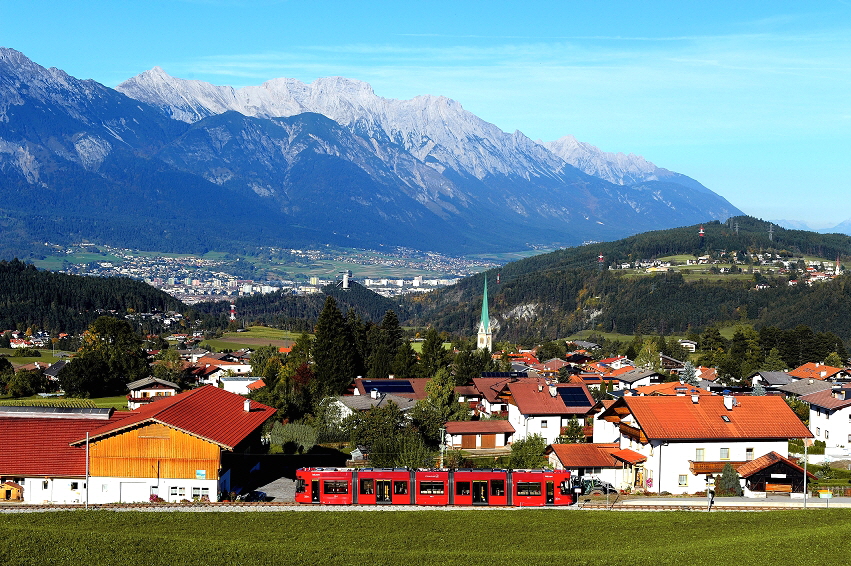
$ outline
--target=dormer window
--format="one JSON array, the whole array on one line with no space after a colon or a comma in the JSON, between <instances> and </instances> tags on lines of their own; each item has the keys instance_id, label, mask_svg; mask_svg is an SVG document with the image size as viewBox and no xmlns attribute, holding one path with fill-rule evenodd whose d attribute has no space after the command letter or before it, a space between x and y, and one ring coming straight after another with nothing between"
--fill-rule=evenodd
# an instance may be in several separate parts
<instances>
[{"instance_id":1,"label":"dormer window","mask_svg":"<svg viewBox=\"0 0 851 566\"><path fill-rule=\"evenodd\" d=\"M721 415L721 417L723 421L728 423L731 422L729 416L725 415Z\"/></svg>"}]
</instances>

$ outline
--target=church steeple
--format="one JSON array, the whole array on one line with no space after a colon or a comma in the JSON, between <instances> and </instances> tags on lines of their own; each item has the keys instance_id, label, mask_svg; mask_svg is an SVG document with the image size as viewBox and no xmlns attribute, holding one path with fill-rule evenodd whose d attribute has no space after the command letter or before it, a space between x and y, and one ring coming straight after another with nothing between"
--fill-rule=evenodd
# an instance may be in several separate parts
<instances>
[{"instance_id":1,"label":"church steeple","mask_svg":"<svg viewBox=\"0 0 851 566\"><path fill-rule=\"evenodd\" d=\"M487 282L487 276L485 276L484 283L484 289L480 323L478 328L477 345L477 349L485 349L492 350L492 331L489 318L488 305Z\"/></svg>"}]
</instances>

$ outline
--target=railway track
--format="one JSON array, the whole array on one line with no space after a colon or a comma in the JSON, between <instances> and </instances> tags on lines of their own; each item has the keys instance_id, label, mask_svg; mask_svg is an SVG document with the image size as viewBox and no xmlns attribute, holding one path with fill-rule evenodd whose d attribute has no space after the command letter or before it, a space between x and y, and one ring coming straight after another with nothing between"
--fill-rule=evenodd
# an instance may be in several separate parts
<instances>
[{"instance_id":1,"label":"railway track","mask_svg":"<svg viewBox=\"0 0 851 566\"><path fill-rule=\"evenodd\" d=\"M319 511L323 512L362 511L473 510L510 510L533 509L606 511L674 511L707 512L707 505L645 504L619 504L612 506L597 502L566 507L525 507L492 506L482 507L456 506L388 505L322 505L300 504L289 502L215 502L194 504L151 504L145 503L123 504L89 504L88 510L99 511L190 512L232 512ZM61 511L79 511L87 509L84 504L46 504L40 505L18 504L0 504L0 513L54 512ZM800 506L776 505L715 505L710 512L743 512L776 511L802 509Z\"/></svg>"}]
</instances>

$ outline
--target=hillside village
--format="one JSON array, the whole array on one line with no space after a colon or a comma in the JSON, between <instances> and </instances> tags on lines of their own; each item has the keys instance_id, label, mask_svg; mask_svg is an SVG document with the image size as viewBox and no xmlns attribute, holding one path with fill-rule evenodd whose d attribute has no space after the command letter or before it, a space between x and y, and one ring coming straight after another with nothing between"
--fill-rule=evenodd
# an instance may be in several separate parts
<instances>
[{"instance_id":1,"label":"hillside village","mask_svg":"<svg viewBox=\"0 0 851 566\"><path fill-rule=\"evenodd\" d=\"M850 454L851 371L846 363L809 362L787 370L758 370L734 385L720 378L718 368L693 364L689 355L700 347L695 340L679 339L682 360L663 353L606 356L602 345L586 340L562 340L560 355L539 359L554 347L495 351L486 288L475 346L447 351L437 333L430 329L418 354L402 339L391 310L380 325L372 326L368 372L346 380L343 351L338 345L347 323L329 298L313 339L305 335L289 345L215 353L201 348L148 350L133 371L138 379L111 384L126 396L126 411L90 405L83 369L97 360L108 343L129 339L127 323L103 316L84 337L79 353L50 365L33 364L15 368L15 375L40 376L43 402L0 402L0 433L9 440L0 457L0 500L28 503L100 503L218 501L247 496L263 485L257 471L265 454L305 454L322 442L349 447L341 455L349 468L389 467L432 468L436 466L532 468L544 466L569 471L578 492L591 495L615 492L625 497L641 494L668 495L743 494L754 499L777 493L800 499L817 476L802 467L800 449L806 446L838 458ZM73 391L84 399L70 404L50 400ZM399 340L395 354L386 349L394 337ZM314 501L323 502L325 496L316 491ZM4 379L7 391L16 379Z\"/></svg>"}]
</instances>

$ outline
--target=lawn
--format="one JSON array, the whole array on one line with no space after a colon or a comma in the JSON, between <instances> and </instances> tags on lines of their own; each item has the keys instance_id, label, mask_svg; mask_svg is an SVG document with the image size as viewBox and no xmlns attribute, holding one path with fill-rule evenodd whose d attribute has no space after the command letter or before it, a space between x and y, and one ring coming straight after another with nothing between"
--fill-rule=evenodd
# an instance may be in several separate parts
<instances>
[{"instance_id":1,"label":"lawn","mask_svg":"<svg viewBox=\"0 0 851 566\"><path fill-rule=\"evenodd\" d=\"M127 410L127 399L126 395L86 399L58 397L51 397L43 398L37 395L29 397L25 397L18 399L14 399L10 397L0 396L0 404L7 404L34 405L41 406L48 405L78 407L84 407L93 406L99 408L114 408L118 410Z\"/></svg>"},{"instance_id":2,"label":"lawn","mask_svg":"<svg viewBox=\"0 0 851 566\"><path fill-rule=\"evenodd\" d=\"M232 513L163 513L84 511L0 515L0 563L12 565L72 564L79 565L285 564L289 565L346 564L462 565L481 564L521 565L554 564L762 564L796 562L819 564L847 564L841 541L851 535L851 510L742 512L616 512L553 510L424 511Z\"/></svg>"},{"instance_id":3,"label":"lawn","mask_svg":"<svg viewBox=\"0 0 851 566\"><path fill-rule=\"evenodd\" d=\"M206 340L200 346L213 350L225 350L252 349L270 344L278 347L291 345L301 334L293 332L261 326L251 326L244 332L235 332L225 333L221 338Z\"/></svg>"},{"instance_id":4,"label":"lawn","mask_svg":"<svg viewBox=\"0 0 851 566\"><path fill-rule=\"evenodd\" d=\"M8 360L15 366L28 364L37 361L46 364L54 364L59 358L53 356L53 351L49 349L39 351L42 355L38 357L18 357L14 356L16 350L9 348L0 348L0 353L5 354Z\"/></svg>"}]
</instances>

